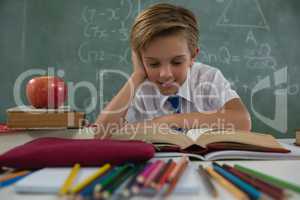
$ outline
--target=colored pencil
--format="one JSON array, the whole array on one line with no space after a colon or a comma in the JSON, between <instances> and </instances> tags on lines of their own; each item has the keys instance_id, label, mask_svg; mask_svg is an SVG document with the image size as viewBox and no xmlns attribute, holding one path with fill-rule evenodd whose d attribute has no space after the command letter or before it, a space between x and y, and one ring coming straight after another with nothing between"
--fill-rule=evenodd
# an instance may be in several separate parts
<instances>
[{"instance_id":1,"label":"colored pencil","mask_svg":"<svg viewBox=\"0 0 300 200\"><path fill-rule=\"evenodd\" d=\"M4 181L0 182L0 188L3 187L9 186L9 185L13 184L22 179L31 173L27 173L27 174L15 177Z\"/></svg>"},{"instance_id":2,"label":"colored pencil","mask_svg":"<svg viewBox=\"0 0 300 200\"><path fill-rule=\"evenodd\" d=\"M31 172L27 170L23 170L21 171L12 172L2 176L1 178L0 176L0 182L4 182L5 181L16 177L25 175Z\"/></svg>"},{"instance_id":3,"label":"colored pencil","mask_svg":"<svg viewBox=\"0 0 300 200\"><path fill-rule=\"evenodd\" d=\"M138 175L137 180L138 183L144 183L145 180L152 170L154 166L155 168L156 164L154 164L158 162L157 160L155 163L149 163L141 173L141 174Z\"/></svg>"},{"instance_id":4,"label":"colored pencil","mask_svg":"<svg viewBox=\"0 0 300 200\"><path fill-rule=\"evenodd\" d=\"M251 199L257 200L262 199L270 199L270 198L260 191L255 188L251 185L242 180L225 169L216 163L213 162L213 167L215 171L224 177L242 190L249 195Z\"/></svg>"},{"instance_id":5,"label":"colored pencil","mask_svg":"<svg viewBox=\"0 0 300 200\"><path fill-rule=\"evenodd\" d=\"M300 193L300 186L278 178L265 174L249 168L239 165L234 165L234 169L235 168L245 173L253 176L258 178L271 184L273 184L278 187L289 189L294 191L298 193Z\"/></svg>"},{"instance_id":6,"label":"colored pencil","mask_svg":"<svg viewBox=\"0 0 300 200\"><path fill-rule=\"evenodd\" d=\"M236 168L233 167L233 169L235 169L246 176L256 181L262 183L260 184L264 184L269 188L275 191L277 191L284 194L285 193L284 189L280 188L281 187L276 186L273 184L271 184L258 178L253 176L241 171Z\"/></svg>"},{"instance_id":7,"label":"colored pencil","mask_svg":"<svg viewBox=\"0 0 300 200\"><path fill-rule=\"evenodd\" d=\"M132 168L125 173L120 176L122 177L120 177L111 184L106 190L102 192L102 197L103 199L107 199L110 198L113 193L119 188L122 183L124 183L125 180L129 178L128 177L132 176L136 170L136 168Z\"/></svg>"},{"instance_id":8,"label":"colored pencil","mask_svg":"<svg viewBox=\"0 0 300 200\"><path fill-rule=\"evenodd\" d=\"M93 181L103 174L108 170L109 170L111 166L108 162L107 164L105 164L101 167L94 173L81 182L77 184L77 185L72 188L71 189L71 193L75 194L76 193L78 192L88 185Z\"/></svg>"},{"instance_id":9,"label":"colored pencil","mask_svg":"<svg viewBox=\"0 0 300 200\"><path fill-rule=\"evenodd\" d=\"M199 175L200 175L203 180L204 184L205 184L207 189L212 196L216 198L218 197L218 193L210 178L210 177L206 170L205 171L202 165L199 165L198 170Z\"/></svg>"},{"instance_id":10,"label":"colored pencil","mask_svg":"<svg viewBox=\"0 0 300 200\"><path fill-rule=\"evenodd\" d=\"M181 165L185 163L188 159L187 156L183 156L178 162L175 167L172 171L168 179L169 182L173 181L172 180L176 175L181 167Z\"/></svg>"},{"instance_id":11,"label":"colored pencil","mask_svg":"<svg viewBox=\"0 0 300 200\"><path fill-rule=\"evenodd\" d=\"M173 162L172 159L169 159L160 169L156 176L155 176L150 184L151 187L156 188L157 188L158 184L160 181L160 180L165 173L168 169L169 167L172 163Z\"/></svg>"},{"instance_id":12,"label":"colored pencil","mask_svg":"<svg viewBox=\"0 0 300 200\"><path fill-rule=\"evenodd\" d=\"M78 164L75 164L71 170L69 175L62 186L59 191L59 195L64 195L68 193L70 188L71 188L73 183L74 183L74 179L75 180L80 169L80 164L76 163Z\"/></svg>"},{"instance_id":13,"label":"colored pencil","mask_svg":"<svg viewBox=\"0 0 300 200\"><path fill-rule=\"evenodd\" d=\"M110 170L106 172L106 173L99 177L86 187L82 189L78 195L76 196L81 196L83 199L87 197L92 197L94 192L94 189L97 184L101 183L113 174L117 172L116 167L115 167Z\"/></svg>"},{"instance_id":14,"label":"colored pencil","mask_svg":"<svg viewBox=\"0 0 300 200\"><path fill-rule=\"evenodd\" d=\"M157 191L158 190L161 189L168 179L173 169L175 168L176 164L174 161L172 161L168 168L169 169L166 169L165 173L164 173L156 186Z\"/></svg>"},{"instance_id":15,"label":"colored pencil","mask_svg":"<svg viewBox=\"0 0 300 200\"><path fill-rule=\"evenodd\" d=\"M275 190L271 187L268 186L270 185L259 181L256 180L258 179L254 179L249 176L248 176L236 169L230 166L225 164L223 167L237 177L253 186L274 199L283 199L284 197L284 195L283 190Z\"/></svg>"},{"instance_id":16,"label":"colored pencil","mask_svg":"<svg viewBox=\"0 0 300 200\"><path fill-rule=\"evenodd\" d=\"M175 188L177 184L177 183L181 177L186 168L187 168L188 164L188 159L185 157L182 158L184 159L180 164L178 170L175 175L171 178L169 187L168 188L164 194L163 196L166 197L170 195Z\"/></svg>"},{"instance_id":17,"label":"colored pencil","mask_svg":"<svg viewBox=\"0 0 300 200\"><path fill-rule=\"evenodd\" d=\"M249 200L249 197L242 191L226 179L220 175L214 170L212 168L208 167L209 168L205 168L205 169L211 176L217 182L222 186L229 192L237 199L242 200Z\"/></svg>"},{"instance_id":18,"label":"colored pencil","mask_svg":"<svg viewBox=\"0 0 300 200\"><path fill-rule=\"evenodd\" d=\"M122 196L126 198L128 198L131 194L131 189L134 185L135 183L136 185L138 175L143 171L145 166L147 165L144 164L142 165L140 165L138 169L137 169L135 173L131 178L127 185L125 187L122 192Z\"/></svg>"},{"instance_id":19,"label":"colored pencil","mask_svg":"<svg viewBox=\"0 0 300 200\"><path fill-rule=\"evenodd\" d=\"M123 174L130 169L131 169L131 166L127 165L123 165L123 166L116 167L116 168L114 172L115 173L111 173L110 176L107 177L99 183L95 185L94 192L95 194L96 192L99 197L100 192L105 189L114 181Z\"/></svg>"},{"instance_id":20,"label":"colored pencil","mask_svg":"<svg viewBox=\"0 0 300 200\"><path fill-rule=\"evenodd\" d=\"M112 187L114 184L114 183L118 182L118 180L122 179L122 178L126 173L132 169L132 166L126 165L125 165L118 167L118 168L113 176L108 177L94 187L93 196L94 199L102 199L103 197L103 192L108 189Z\"/></svg>"},{"instance_id":21,"label":"colored pencil","mask_svg":"<svg viewBox=\"0 0 300 200\"><path fill-rule=\"evenodd\" d=\"M159 163L158 161L155 167L154 167L144 182L144 186L146 187L150 186L151 183L154 179L157 174L158 174L165 164L165 162L161 160L159 160Z\"/></svg>"}]
</instances>

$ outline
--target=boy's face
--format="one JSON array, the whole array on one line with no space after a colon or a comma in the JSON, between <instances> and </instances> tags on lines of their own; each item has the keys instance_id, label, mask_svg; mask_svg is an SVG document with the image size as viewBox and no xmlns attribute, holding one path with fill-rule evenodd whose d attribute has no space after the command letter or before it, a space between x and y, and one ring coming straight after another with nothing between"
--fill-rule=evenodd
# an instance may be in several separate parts
<instances>
[{"instance_id":1,"label":"boy's face","mask_svg":"<svg viewBox=\"0 0 300 200\"><path fill-rule=\"evenodd\" d=\"M160 91L164 95L171 95L177 93L178 89L184 82L187 76L187 72L190 66L192 66L196 56L192 58L188 45L187 40L183 36L179 35L174 35L170 36L167 36L155 38L144 51L141 52L142 59L148 79L157 85ZM197 52L198 54L198 49L195 49L195 56Z\"/></svg>"}]
</instances>

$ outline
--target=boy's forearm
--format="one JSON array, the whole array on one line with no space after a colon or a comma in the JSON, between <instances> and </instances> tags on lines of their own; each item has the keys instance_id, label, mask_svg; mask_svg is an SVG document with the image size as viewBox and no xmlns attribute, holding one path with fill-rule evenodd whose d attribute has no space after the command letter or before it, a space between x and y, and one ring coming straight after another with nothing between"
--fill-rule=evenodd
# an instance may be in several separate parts
<instances>
[{"instance_id":1,"label":"boy's forearm","mask_svg":"<svg viewBox=\"0 0 300 200\"><path fill-rule=\"evenodd\" d=\"M177 114L165 115L152 119L154 120L145 121L129 124L126 125L133 128L152 127L158 127L163 128L167 127L174 128L182 128L186 130L196 128L207 128L222 129L226 129L233 130L231 129L251 131L251 121L250 117L247 112L243 112L234 110L225 110L221 111L202 113L198 112Z\"/></svg>"},{"instance_id":2,"label":"boy's forearm","mask_svg":"<svg viewBox=\"0 0 300 200\"><path fill-rule=\"evenodd\" d=\"M202 113L198 112L188 113L176 114L166 115L152 119L153 123L167 124L171 127L178 128L190 129L195 128L211 128L226 129L230 129L247 130L247 131L251 130L251 121L250 117L248 113L235 110L225 110L221 111Z\"/></svg>"},{"instance_id":3,"label":"boy's forearm","mask_svg":"<svg viewBox=\"0 0 300 200\"><path fill-rule=\"evenodd\" d=\"M109 124L120 124L124 121L124 117L133 98L135 94L136 90L137 87L144 81L144 77L137 73L133 73L128 80L115 97L114 97L97 118L96 123L100 125L105 126Z\"/></svg>"}]
</instances>

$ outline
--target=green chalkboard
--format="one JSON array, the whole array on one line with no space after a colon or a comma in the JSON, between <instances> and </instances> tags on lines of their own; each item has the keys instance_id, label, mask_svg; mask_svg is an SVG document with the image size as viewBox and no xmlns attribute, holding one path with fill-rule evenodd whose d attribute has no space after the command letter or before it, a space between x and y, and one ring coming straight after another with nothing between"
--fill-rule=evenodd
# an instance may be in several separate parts
<instances>
[{"instance_id":1,"label":"green chalkboard","mask_svg":"<svg viewBox=\"0 0 300 200\"><path fill-rule=\"evenodd\" d=\"M167 2L184 6L192 10L199 20L200 36L200 54L197 60L220 69L231 83L233 88L237 91L251 113L254 131L271 133L278 137L289 137L294 136L294 129L300 127L300 119L298 102L299 92L300 61L298 60L300 49L300 0L177 0L161 1L149 0L47 0L0 0L0 88L2 92L0 107L0 122L6 122L5 110L19 103L28 104L24 93L26 82L35 75L57 75L63 77L68 83L70 89L69 94L69 104L75 109L87 112L89 121L94 121L103 107L116 93L125 81L131 71L129 42L128 38L131 25L135 17L143 8L158 2Z\"/></svg>"}]
</instances>

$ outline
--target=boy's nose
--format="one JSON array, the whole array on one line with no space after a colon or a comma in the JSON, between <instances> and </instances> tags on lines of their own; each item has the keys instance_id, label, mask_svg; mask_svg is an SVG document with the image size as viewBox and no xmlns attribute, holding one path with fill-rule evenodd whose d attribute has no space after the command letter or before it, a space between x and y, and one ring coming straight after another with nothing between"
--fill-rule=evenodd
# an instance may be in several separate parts
<instances>
[{"instance_id":1,"label":"boy's nose","mask_svg":"<svg viewBox=\"0 0 300 200\"><path fill-rule=\"evenodd\" d=\"M163 66L162 68L161 66L160 73L160 77L163 78L168 78L173 76L172 73L171 67L169 66Z\"/></svg>"}]
</instances>

